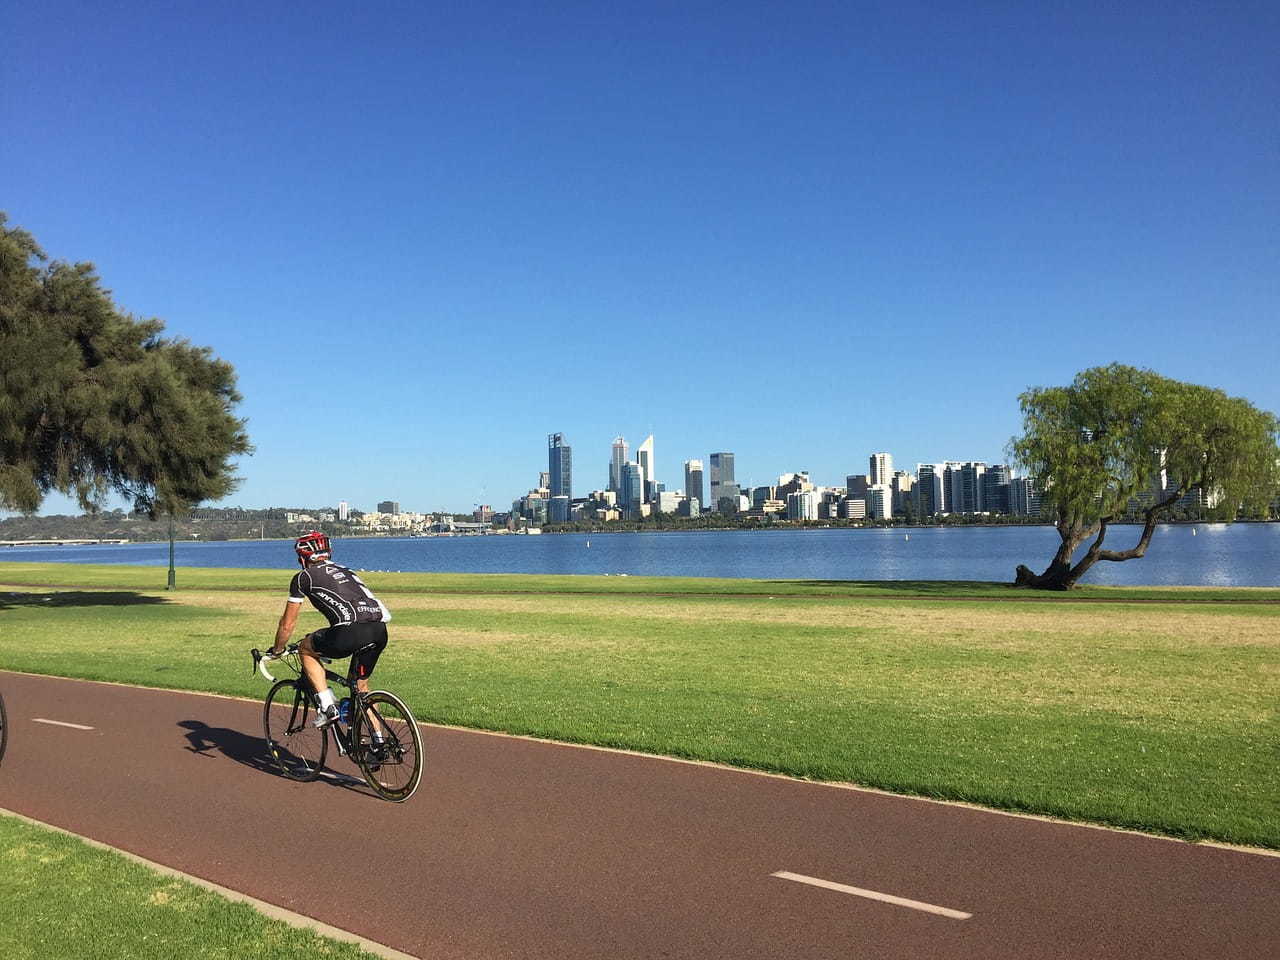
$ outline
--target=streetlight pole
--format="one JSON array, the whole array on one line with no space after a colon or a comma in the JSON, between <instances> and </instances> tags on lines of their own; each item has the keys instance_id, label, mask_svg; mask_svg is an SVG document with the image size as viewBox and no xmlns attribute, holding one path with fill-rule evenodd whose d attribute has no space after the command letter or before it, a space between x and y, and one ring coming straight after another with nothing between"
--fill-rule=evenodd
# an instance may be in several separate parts
<instances>
[{"instance_id":1,"label":"streetlight pole","mask_svg":"<svg viewBox=\"0 0 1280 960\"><path fill-rule=\"evenodd\" d=\"M171 508L170 513L169 538L169 563L167 589L173 591L176 587L175 556L175 524L173 511Z\"/></svg>"}]
</instances>

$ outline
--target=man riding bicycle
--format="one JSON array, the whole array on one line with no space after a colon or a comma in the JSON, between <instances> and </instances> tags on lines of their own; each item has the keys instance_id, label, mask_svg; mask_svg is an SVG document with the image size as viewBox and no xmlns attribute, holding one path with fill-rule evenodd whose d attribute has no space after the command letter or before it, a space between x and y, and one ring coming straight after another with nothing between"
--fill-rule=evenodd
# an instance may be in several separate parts
<instances>
[{"instance_id":1,"label":"man riding bicycle","mask_svg":"<svg viewBox=\"0 0 1280 960\"><path fill-rule=\"evenodd\" d=\"M318 708L315 726L323 727L338 718L338 705L326 681L324 665L316 658L321 656L333 659L351 656L360 651L354 662L357 690L362 694L368 693L368 680L387 641L386 623L392 618L390 612L351 570L332 561L329 537L322 532L312 531L301 536L294 543L301 569L292 579L287 604L278 626L270 656L282 655L295 626L302 603L306 599L327 618L330 626L307 634L298 646L303 671L315 692Z\"/></svg>"}]
</instances>

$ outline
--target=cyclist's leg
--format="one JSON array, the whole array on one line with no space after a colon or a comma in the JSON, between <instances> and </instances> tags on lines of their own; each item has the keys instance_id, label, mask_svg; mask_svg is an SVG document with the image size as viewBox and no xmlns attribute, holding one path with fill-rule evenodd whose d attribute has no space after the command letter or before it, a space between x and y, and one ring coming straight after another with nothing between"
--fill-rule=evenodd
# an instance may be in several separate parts
<instances>
[{"instance_id":1,"label":"cyclist's leg","mask_svg":"<svg viewBox=\"0 0 1280 960\"><path fill-rule=\"evenodd\" d=\"M313 638L325 631L317 631L305 636L299 644L299 651L303 672L309 682L314 693L318 694L328 688L324 665L317 659L319 655L314 647Z\"/></svg>"}]
</instances>

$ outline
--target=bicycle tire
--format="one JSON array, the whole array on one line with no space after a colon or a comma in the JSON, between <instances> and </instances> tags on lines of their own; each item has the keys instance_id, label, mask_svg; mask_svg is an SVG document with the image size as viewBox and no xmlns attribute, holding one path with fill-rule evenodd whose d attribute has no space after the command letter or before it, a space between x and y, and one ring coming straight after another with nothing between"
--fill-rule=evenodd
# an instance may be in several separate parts
<instances>
[{"instance_id":1,"label":"bicycle tire","mask_svg":"<svg viewBox=\"0 0 1280 960\"><path fill-rule=\"evenodd\" d=\"M313 711L310 694L301 681L286 679L277 682L268 693L264 705L263 724L269 752L286 778L303 782L312 781L318 778L323 768L328 746L328 730L313 726Z\"/></svg>"},{"instance_id":2,"label":"bicycle tire","mask_svg":"<svg viewBox=\"0 0 1280 960\"><path fill-rule=\"evenodd\" d=\"M0 695L0 762L2 762L7 744L7 733L8 729L6 712L3 697Z\"/></svg>"},{"instance_id":3,"label":"bicycle tire","mask_svg":"<svg viewBox=\"0 0 1280 960\"><path fill-rule=\"evenodd\" d=\"M383 799L393 802L404 802L412 796L420 783L423 763L423 750L421 732L409 708L398 696L386 691L373 691L365 697L362 709L357 713L359 727L353 730L353 740L356 744L356 760L368 785ZM377 754L366 727L370 726L366 716L371 712L375 714L389 735L384 742L381 753Z\"/></svg>"}]
</instances>

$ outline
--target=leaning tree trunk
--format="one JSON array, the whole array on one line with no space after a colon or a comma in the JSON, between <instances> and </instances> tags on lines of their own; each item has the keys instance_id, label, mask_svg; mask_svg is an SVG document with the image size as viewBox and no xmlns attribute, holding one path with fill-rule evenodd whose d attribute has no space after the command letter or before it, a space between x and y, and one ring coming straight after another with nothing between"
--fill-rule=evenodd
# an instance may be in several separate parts
<instances>
[{"instance_id":1,"label":"leaning tree trunk","mask_svg":"<svg viewBox=\"0 0 1280 960\"><path fill-rule=\"evenodd\" d=\"M1103 550L1102 545L1107 533L1110 517L1104 517L1094 526L1089 528L1068 522L1064 516L1060 518L1057 528L1062 542L1053 560L1043 573L1038 575L1024 565L1018 565L1016 572L1015 585L1039 589L1070 590L1098 560L1119 562L1144 556L1159 519L1186 492L1182 488L1146 510L1144 527L1138 543L1134 548L1122 551ZM1083 557L1073 565L1072 558L1079 546L1096 531L1097 536Z\"/></svg>"}]
</instances>

